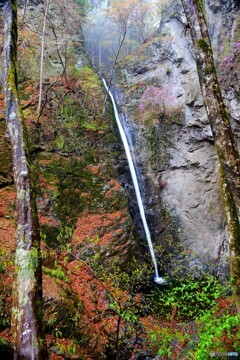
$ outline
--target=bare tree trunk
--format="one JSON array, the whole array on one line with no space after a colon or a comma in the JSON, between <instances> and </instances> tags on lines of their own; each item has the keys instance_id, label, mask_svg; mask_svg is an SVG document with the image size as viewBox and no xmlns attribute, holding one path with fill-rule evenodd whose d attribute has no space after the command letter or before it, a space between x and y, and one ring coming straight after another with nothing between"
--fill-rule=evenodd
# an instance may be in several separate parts
<instances>
[{"instance_id":1,"label":"bare tree trunk","mask_svg":"<svg viewBox=\"0 0 240 360\"><path fill-rule=\"evenodd\" d=\"M16 236L16 245L15 272L13 290L12 328L14 340L14 359L37 360L43 360L48 359L45 342L43 335L42 316L42 281L40 253L40 240L38 219L35 204L35 199L34 186L32 182L28 157L27 156L27 148L28 144L26 130L23 124L23 118L21 108L18 97L16 65L17 59L17 0L7 0L4 6L5 25L4 30L4 77L5 95L6 115L12 148L13 166L16 195L16 223L17 227Z\"/></svg>"},{"instance_id":2,"label":"bare tree trunk","mask_svg":"<svg viewBox=\"0 0 240 360\"><path fill-rule=\"evenodd\" d=\"M222 197L228 228L230 243L230 264L236 303L239 313L240 311L240 160L238 150L232 132L230 124L230 119L224 103L217 77L211 44L207 28L203 0L182 0L182 3L191 33L196 57L197 68L205 106L212 131L219 164L219 168Z\"/></svg>"},{"instance_id":3,"label":"bare tree trunk","mask_svg":"<svg viewBox=\"0 0 240 360\"><path fill-rule=\"evenodd\" d=\"M45 41L46 27L46 23L49 7L50 1L52 0L47 0L45 9L43 22L42 39L41 53L40 70L40 74L39 93L39 99L37 111L38 119L39 121L39 116L41 109L42 96L43 78L43 69L44 55Z\"/></svg>"}]
</instances>

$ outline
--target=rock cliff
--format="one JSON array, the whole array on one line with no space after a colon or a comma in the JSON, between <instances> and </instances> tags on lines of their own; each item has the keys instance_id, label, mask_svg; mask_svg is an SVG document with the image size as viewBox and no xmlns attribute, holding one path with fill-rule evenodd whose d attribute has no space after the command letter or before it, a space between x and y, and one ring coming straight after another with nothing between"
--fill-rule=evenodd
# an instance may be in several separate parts
<instances>
[{"instance_id":1,"label":"rock cliff","mask_svg":"<svg viewBox=\"0 0 240 360\"><path fill-rule=\"evenodd\" d=\"M173 252L171 269L178 273L181 266L187 260L189 271L204 269L219 275L223 269L220 264L228 252L228 241L219 188L218 169L212 136L201 94L192 46L180 1L172 1L163 8L158 33L149 39L131 56L121 62L117 68L114 84L116 89L120 111L133 144L137 167L142 181L143 193L151 230L159 253L159 263L169 260L168 252L171 248ZM221 1L206 1L206 10L219 78L231 116L236 135L240 115L239 88L239 34L240 9L237 1Z\"/></svg>"}]
</instances>

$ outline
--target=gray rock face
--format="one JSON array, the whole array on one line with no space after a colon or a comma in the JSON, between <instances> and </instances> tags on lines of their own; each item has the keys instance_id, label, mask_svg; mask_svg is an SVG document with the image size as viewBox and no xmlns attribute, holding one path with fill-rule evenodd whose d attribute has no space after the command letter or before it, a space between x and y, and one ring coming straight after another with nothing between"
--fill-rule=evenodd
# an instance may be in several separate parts
<instances>
[{"instance_id":1,"label":"gray rock face","mask_svg":"<svg viewBox=\"0 0 240 360\"><path fill-rule=\"evenodd\" d=\"M177 243L185 253L191 253L192 258L203 268L210 261L211 272L216 264L219 272L219 262L228 253L227 235L219 187L218 166L211 132L204 106L198 79L193 50L189 34L185 34L184 27L185 19L180 4L174 1L163 12L158 36L144 44L128 62L122 61L116 73L115 86L120 92L118 103L133 146L144 198L151 230L156 244L160 244L159 263L164 262L163 254L174 250ZM230 78L225 72L228 66L226 56L234 56L233 42L237 43L238 22L240 17L239 6L233 1L207 0L206 4L207 14L220 79L226 102L230 110L235 129L240 117L240 104L238 95L238 76L237 65L234 59L228 58L233 68ZM153 86L156 92L168 88L172 101L165 96L163 109L147 116L144 107L144 91ZM154 96L149 101L153 106Z\"/></svg>"}]
</instances>

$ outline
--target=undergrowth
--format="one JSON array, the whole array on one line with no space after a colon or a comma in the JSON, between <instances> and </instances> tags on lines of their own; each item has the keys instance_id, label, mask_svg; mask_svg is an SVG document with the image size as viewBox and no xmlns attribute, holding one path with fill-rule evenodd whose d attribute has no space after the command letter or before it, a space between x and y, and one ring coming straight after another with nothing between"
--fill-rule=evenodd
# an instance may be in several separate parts
<instances>
[{"instance_id":1,"label":"undergrowth","mask_svg":"<svg viewBox=\"0 0 240 360\"><path fill-rule=\"evenodd\" d=\"M128 269L121 268L121 260L117 255L106 265L99 252L86 258L84 262L79 259L79 265L73 266L76 272L85 267L97 281L100 287L100 291L105 293L105 308L100 317L93 320L102 326L107 316L109 324L115 324L110 331L105 333L106 343L101 343L102 351L98 359L125 359L135 355L140 357L144 355L152 357L158 356L161 360L184 359L204 360L212 358L214 354L227 353L231 352L235 355L240 352L239 322L240 318L237 314L232 296L230 282L222 282L212 276L207 275L200 278L195 278L169 283L165 286L157 286L150 281L152 268L145 263L141 263L136 259L128 263ZM60 247L67 257L65 264L74 256L70 245ZM94 299L96 295L96 285L92 284L92 292L88 295ZM100 335L92 333L93 337ZM86 345L90 343L86 339ZM94 301L98 301L97 297Z\"/></svg>"}]
</instances>

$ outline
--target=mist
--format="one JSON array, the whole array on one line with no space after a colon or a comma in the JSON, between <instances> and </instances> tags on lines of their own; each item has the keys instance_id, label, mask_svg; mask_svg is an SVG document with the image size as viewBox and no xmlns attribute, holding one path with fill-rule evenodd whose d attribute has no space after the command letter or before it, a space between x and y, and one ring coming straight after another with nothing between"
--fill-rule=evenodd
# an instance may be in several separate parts
<instances>
[{"instance_id":1,"label":"mist","mask_svg":"<svg viewBox=\"0 0 240 360\"><path fill-rule=\"evenodd\" d=\"M108 75L110 77L116 64L122 59L132 54L139 46L148 41L156 32L159 26L161 15L161 5L159 1L153 0L109 0L107 1L102 1L88 13L87 20L83 26L83 30L85 41L85 46L94 66L100 74Z\"/></svg>"}]
</instances>

